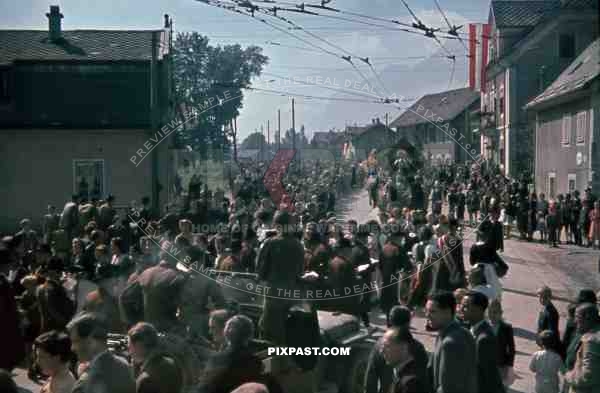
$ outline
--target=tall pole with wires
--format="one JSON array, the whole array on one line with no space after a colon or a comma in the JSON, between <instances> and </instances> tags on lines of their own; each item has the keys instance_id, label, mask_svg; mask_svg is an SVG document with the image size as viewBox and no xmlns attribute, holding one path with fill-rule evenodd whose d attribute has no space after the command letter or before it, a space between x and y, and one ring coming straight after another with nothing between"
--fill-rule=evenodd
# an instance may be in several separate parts
<instances>
[{"instance_id":1,"label":"tall pole with wires","mask_svg":"<svg viewBox=\"0 0 600 393\"><path fill-rule=\"evenodd\" d=\"M281 113L279 108L278 111L278 122L277 141L277 149L279 152L280 148L281 132Z\"/></svg>"},{"instance_id":2,"label":"tall pole with wires","mask_svg":"<svg viewBox=\"0 0 600 393\"><path fill-rule=\"evenodd\" d=\"M293 97L292 100L292 104L291 108L292 112L292 149L295 150L296 146L296 141L295 122L295 101Z\"/></svg>"}]
</instances>

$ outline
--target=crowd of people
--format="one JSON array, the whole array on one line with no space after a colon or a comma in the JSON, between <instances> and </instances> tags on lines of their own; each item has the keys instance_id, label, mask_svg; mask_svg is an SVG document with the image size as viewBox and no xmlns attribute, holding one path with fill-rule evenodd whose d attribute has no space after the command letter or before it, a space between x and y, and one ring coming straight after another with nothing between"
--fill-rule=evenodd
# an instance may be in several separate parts
<instances>
[{"instance_id":1,"label":"crowd of people","mask_svg":"<svg viewBox=\"0 0 600 393\"><path fill-rule=\"evenodd\" d=\"M29 219L21 220L19 232L2 238L0 246L0 298L3 316L1 369L10 370L25 362L31 379L45 379L44 393L83 392L181 392L185 390L214 393L287 391L264 368L252 348L257 337L281 347L298 343L298 325L304 328L302 335L319 337L317 309L355 315L371 331L370 311L377 306L385 316L388 328L371 352L363 389L368 393L407 392L501 393L514 381L513 365L516 351L512 327L502 317L502 279L510 268L500 255L516 221L521 238L531 241L536 230L553 245L559 244L562 229L568 242L594 245L600 209L592 194L552 199L546 206L520 182L509 181L492 168L461 165L419 168L399 159L385 166L373 151L362 165L312 161L271 163L267 176L263 176L266 165L245 168L232 183L233 195L210 189L198 179L190 184L182 204L172 205L159 214L150 207L150 198L143 198L123 216L118 216L113 195L100 202L74 195L59 214L52 205L42 219L41 234L34 230ZM598 391L600 323L594 293L586 290L570 309L571 316L562 338L558 332L558 317L549 288L539 290L541 309L537 331L541 348L530 361L538 392L558 392L558 373L564 374L564 388L576 393ZM264 296L259 320L236 310L220 282L206 277L206 270L253 274L266 287L302 293L299 299L283 296ZM377 209L377 219L341 221L334 211L341 196L365 185L369 192L371 206ZM410 332L411 316L424 313L428 330L440 332L431 356ZM354 287L369 289L314 302L308 295L314 289L341 294ZM128 336L124 351L129 363L108 349L115 347L114 333ZM478 237L464 257L463 232L470 224ZM574 223L571 218L586 216L590 221ZM290 333L290 317L298 324ZM302 304L304 312L293 307Z\"/></svg>"}]
</instances>

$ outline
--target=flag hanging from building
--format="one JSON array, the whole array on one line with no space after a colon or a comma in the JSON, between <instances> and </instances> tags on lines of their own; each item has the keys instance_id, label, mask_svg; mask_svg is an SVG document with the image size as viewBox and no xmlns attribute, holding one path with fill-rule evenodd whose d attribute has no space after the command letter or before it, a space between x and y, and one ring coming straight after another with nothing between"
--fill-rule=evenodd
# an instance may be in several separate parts
<instances>
[{"instance_id":1,"label":"flag hanging from building","mask_svg":"<svg viewBox=\"0 0 600 393\"><path fill-rule=\"evenodd\" d=\"M485 72L489 57L489 40L491 32L491 27L489 24L476 23L472 24L469 24L469 87L476 91L481 91L485 92L485 81L486 77Z\"/></svg>"}]
</instances>

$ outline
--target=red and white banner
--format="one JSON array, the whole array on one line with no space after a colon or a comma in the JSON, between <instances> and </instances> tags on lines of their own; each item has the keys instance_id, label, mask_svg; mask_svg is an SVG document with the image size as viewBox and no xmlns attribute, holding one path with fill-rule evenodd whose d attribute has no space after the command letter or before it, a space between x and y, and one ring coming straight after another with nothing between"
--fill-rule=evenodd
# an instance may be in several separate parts
<instances>
[{"instance_id":1,"label":"red and white banner","mask_svg":"<svg viewBox=\"0 0 600 393\"><path fill-rule=\"evenodd\" d=\"M474 90L485 92L485 81L486 77L485 70L488 62L489 40L491 32L491 25L478 23L476 24L469 24L469 87Z\"/></svg>"}]
</instances>

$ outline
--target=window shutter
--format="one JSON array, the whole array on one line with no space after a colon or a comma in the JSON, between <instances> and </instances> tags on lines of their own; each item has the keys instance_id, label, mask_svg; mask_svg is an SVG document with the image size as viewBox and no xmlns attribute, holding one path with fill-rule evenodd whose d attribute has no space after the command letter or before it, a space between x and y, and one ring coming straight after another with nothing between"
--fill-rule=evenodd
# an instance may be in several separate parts
<instances>
[{"instance_id":1,"label":"window shutter","mask_svg":"<svg viewBox=\"0 0 600 393\"><path fill-rule=\"evenodd\" d=\"M569 114L564 114L562 121L562 144L567 145L569 145L571 141L571 115Z\"/></svg>"}]
</instances>

